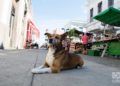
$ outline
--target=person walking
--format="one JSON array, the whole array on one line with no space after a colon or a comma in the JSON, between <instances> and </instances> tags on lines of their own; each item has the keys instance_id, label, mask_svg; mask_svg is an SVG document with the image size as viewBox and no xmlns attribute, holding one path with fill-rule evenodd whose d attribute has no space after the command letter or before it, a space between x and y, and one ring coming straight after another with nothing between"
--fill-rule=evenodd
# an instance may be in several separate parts
<instances>
[{"instance_id":1,"label":"person walking","mask_svg":"<svg viewBox=\"0 0 120 86\"><path fill-rule=\"evenodd\" d=\"M81 38L82 42L84 49L83 47L83 52L82 53L86 55L87 53L87 47L88 41L88 37L86 33L83 33Z\"/></svg>"}]
</instances>

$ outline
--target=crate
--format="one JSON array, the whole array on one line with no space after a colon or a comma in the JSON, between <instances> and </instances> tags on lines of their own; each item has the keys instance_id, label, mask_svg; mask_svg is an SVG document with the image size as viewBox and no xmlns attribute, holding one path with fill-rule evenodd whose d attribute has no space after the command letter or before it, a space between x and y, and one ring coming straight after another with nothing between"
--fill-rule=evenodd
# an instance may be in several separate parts
<instances>
[{"instance_id":1,"label":"crate","mask_svg":"<svg viewBox=\"0 0 120 86\"><path fill-rule=\"evenodd\" d=\"M91 56L100 56L100 51L96 50L88 50L88 55Z\"/></svg>"},{"instance_id":2,"label":"crate","mask_svg":"<svg viewBox=\"0 0 120 86\"><path fill-rule=\"evenodd\" d=\"M108 50L108 54L111 55L120 55L120 42L110 42L109 45Z\"/></svg>"}]
</instances>

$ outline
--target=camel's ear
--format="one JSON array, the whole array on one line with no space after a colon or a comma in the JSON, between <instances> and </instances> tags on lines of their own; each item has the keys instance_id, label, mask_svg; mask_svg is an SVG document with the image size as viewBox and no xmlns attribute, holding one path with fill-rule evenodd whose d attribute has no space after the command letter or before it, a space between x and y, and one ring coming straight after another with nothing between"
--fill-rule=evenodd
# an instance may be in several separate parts
<instances>
[{"instance_id":1,"label":"camel's ear","mask_svg":"<svg viewBox=\"0 0 120 86\"><path fill-rule=\"evenodd\" d=\"M47 35L48 38L51 38L52 36L52 34L48 33L43 34L46 35Z\"/></svg>"}]
</instances>

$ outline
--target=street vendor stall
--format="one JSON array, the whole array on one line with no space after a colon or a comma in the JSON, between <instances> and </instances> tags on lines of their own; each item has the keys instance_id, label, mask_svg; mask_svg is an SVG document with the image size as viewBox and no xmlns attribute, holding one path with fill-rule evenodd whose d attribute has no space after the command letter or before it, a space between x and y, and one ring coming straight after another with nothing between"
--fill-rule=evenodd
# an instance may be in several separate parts
<instances>
[{"instance_id":1,"label":"street vendor stall","mask_svg":"<svg viewBox=\"0 0 120 86\"><path fill-rule=\"evenodd\" d=\"M81 53L83 52L83 47L84 49L81 39L81 37L84 32L76 30L77 29L70 29L72 30L68 31L68 34L71 40L70 48L70 52ZM89 35L89 37L93 34L91 33L86 33L88 37ZM81 36L80 37L80 35L81 35Z\"/></svg>"},{"instance_id":2,"label":"street vendor stall","mask_svg":"<svg viewBox=\"0 0 120 86\"><path fill-rule=\"evenodd\" d=\"M82 52L82 44L81 44L79 35L83 33L82 31L79 31L74 28L75 29L72 29L68 31L68 35L71 40L70 47L70 52L74 52L77 53Z\"/></svg>"},{"instance_id":3,"label":"street vendor stall","mask_svg":"<svg viewBox=\"0 0 120 86\"><path fill-rule=\"evenodd\" d=\"M106 51L107 55L118 56L120 55L120 38L116 38L114 39L104 40L93 42L93 44L92 49L88 51L88 55L97 56L102 56L103 51L105 48L106 47L107 47Z\"/></svg>"},{"instance_id":4,"label":"street vendor stall","mask_svg":"<svg viewBox=\"0 0 120 86\"><path fill-rule=\"evenodd\" d=\"M115 31L114 26L120 27L120 10L113 7L111 7L106 10L95 16L94 19L98 20L105 24L106 25L111 26L113 27L112 31L114 32L109 32L109 29L106 33L104 29L103 36L104 34L104 39L100 40L102 39L100 39L93 43L93 45L92 50L97 51L100 53L97 55L101 55L102 58L105 54L106 52L109 56L110 55L120 56L120 37L116 37L118 36L114 34ZM88 53L91 54L91 52Z\"/></svg>"}]
</instances>

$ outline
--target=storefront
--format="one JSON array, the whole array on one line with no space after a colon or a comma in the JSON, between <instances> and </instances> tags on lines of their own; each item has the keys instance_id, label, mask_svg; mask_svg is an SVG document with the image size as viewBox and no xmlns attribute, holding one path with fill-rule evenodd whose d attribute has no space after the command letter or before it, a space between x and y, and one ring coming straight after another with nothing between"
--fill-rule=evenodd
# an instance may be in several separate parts
<instances>
[{"instance_id":1,"label":"storefront","mask_svg":"<svg viewBox=\"0 0 120 86\"><path fill-rule=\"evenodd\" d=\"M32 43L37 40L39 40L40 33L39 30L31 20L29 20L28 23L27 28L27 32L26 39L25 48L28 47L30 47L31 43Z\"/></svg>"}]
</instances>

